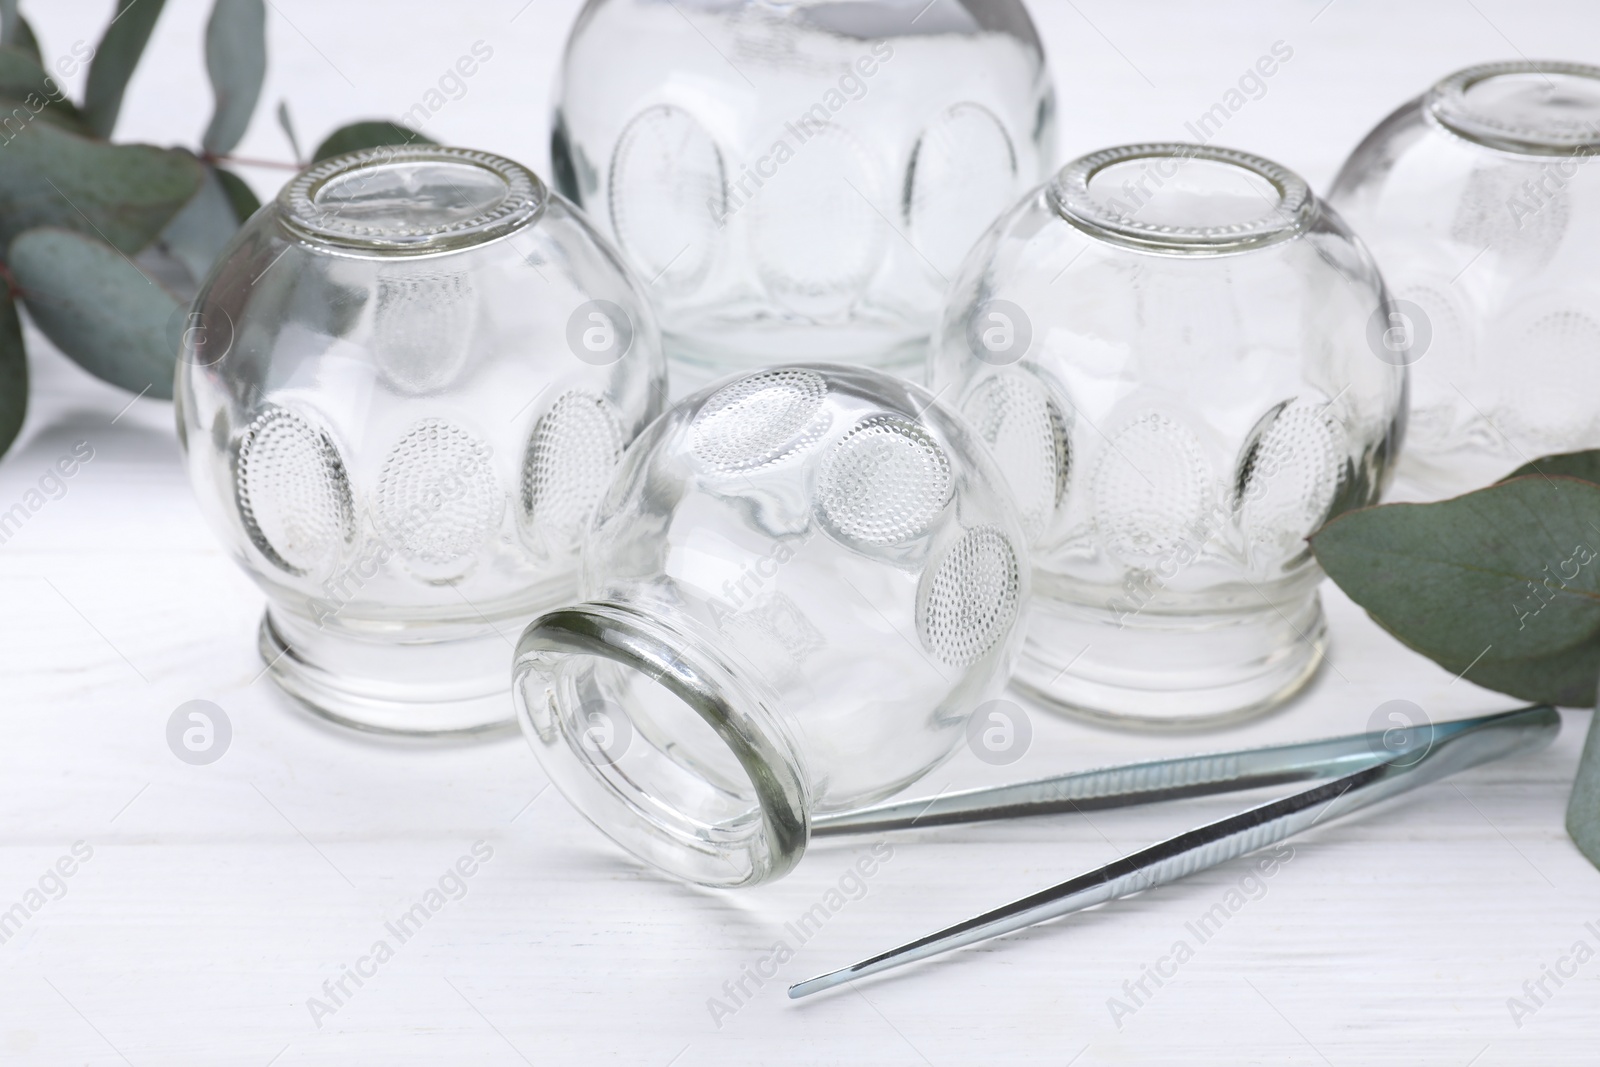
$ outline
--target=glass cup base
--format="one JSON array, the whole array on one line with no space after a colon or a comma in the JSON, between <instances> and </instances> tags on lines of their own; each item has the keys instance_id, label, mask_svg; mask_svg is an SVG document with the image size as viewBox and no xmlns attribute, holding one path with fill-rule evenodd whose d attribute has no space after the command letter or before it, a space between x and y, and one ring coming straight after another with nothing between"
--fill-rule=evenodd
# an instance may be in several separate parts
<instances>
[{"instance_id":1,"label":"glass cup base","mask_svg":"<svg viewBox=\"0 0 1600 1067\"><path fill-rule=\"evenodd\" d=\"M1056 711L1107 726L1138 729L1187 730L1228 725L1267 713L1293 696L1314 676L1326 653L1326 625L1318 596L1314 592L1302 600L1255 612L1206 615L1162 616L1149 612L1122 621L1110 611L1036 598L1021 662L1013 681L1018 688Z\"/></svg>"},{"instance_id":2,"label":"glass cup base","mask_svg":"<svg viewBox=\"0 0 1600 1067\"><path fill-rule=\"evenodd\" d=\"M437 738L486 737L515 731L515 713L510 690L509 655L505 637L490 626L452 627L447 638L432 634L404 640L389 634L378 640L318 626L315 622L268 609L262 617L257 646L270 674L279 687L317 715L346 727L379 734Z\"/></svg>"}]
</instances>

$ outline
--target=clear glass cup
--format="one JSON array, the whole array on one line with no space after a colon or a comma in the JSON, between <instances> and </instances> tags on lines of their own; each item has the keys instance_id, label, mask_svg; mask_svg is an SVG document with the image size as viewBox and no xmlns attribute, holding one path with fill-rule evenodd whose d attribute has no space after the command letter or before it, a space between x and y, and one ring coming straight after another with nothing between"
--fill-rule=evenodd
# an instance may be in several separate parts
<instances>
[{"instance_id":1,"label":"clear glass cup","mask_svg":"<svg viewBox=\"0 0 1600 1067\"><path fill-rule=\"evenodd\" d=\"M303 172L245 226L215 267L184 322L176 385L178 428L193 486L211 526L269 598L258 639L269 672L282 688L328 718L370 730L426 734L508 729L514 720L506 668L510 638L533 614L570 599L577 586L577 549L582 530L627 445L663 405L664 364L651 308L618 256L571 205L518 163L466 148L379 148L337 157Z\"/></svg>"},{"instance_id":2,"label":"clear glass cup","mask_svg":"<svg viewBox=\"0 0 1600 1067\"><path fill-rule=\"evenodd\" d=\"M588 0L572 29L558 86L552 150L557 187L592 215L651 284L672 369L674 395L683 395L728 372L818 358L920 373L948 280L977 236L1025 191L1045 179L1054 161L1055 96L1039 36L1021 0L931 3L926 0L676 0Z\"/></svg>"},{"instance_id":3,"label":"clear glass cup","mask_svg":"<svg viewBox=\"0 0 1600 1067\"><path fill-rule=\"evenodd\" d=\"M817 364L763 370L687 397L643 433L599 508L583 554L583 603L549 612L530 624L517 647L514 692L523 730L552 781L587 818L626 849L663 870L701 884L741 887L780 877L805 850L811 814L850 808L894 793L945 760L962 740L970 715L1003 685L1014 660L1029 583L1021 526L998 469L968 428L917 385L867 369Z\"/></svg>"},{"instance_id":4,"label":"clear glass cup","mask_svg":"<svg viewBox=\"0 0 1600 1067\"><path fill-rule=\"evenodd\" d=\"M954 284L934 358L933 389L961 411L992 450L1010 481L1030 538L1037 596L1016 684L1060 709L1121 725L1200 726L1236 720L1280 704L1310 679L1324 654L1324 624L1316 589L1321 576L1304 539L1331 515L1377 501L1402 436L1406 372L1368 347L1368 325L1388 309L1383 281L1360 243L1294 173L1263 158L1223 148L1147 143L1109 149L1080 158L999 221L975 248Z\"/></svg>"},{"instance_id":5,"label":"clear glass cup","mask_svg":"<svg viewBox=\"0 0 1600 1067\"><path fill-rule=\"evenodd\" d=\"M1482 487L1540 455L1600 447L1600 286L1600 170L1591 163L1600 146L1600 67L1568 63L1516 61L1475 66L1449 76L1381 122L1351 154L1328 197L1369 246L1396 298L1395 359L1412 364L1412 416L1397 488L1418 499L1444 497Z\"/></svg>"}]
</instances>

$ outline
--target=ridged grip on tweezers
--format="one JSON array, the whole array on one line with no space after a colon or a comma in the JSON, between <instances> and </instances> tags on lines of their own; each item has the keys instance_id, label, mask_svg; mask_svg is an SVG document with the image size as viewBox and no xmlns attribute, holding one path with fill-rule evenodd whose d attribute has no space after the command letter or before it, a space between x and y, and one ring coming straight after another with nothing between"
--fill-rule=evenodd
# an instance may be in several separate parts
<instances>
[{"instance_id":1,"label":"ridged grip on tweezers","mask_svg":"<svg viewBox=\"0 0 1600 1067\"><path fill-rule=\"evenodd\" d=\"M842 835L1128 806L1330 777L1420 748L1425 742L1420 730L1413 730L1406 745L1396 745L1379 732L1255 749L1160 760L904 801L813 817L813 836Z\"/></svg>"},{"instance_id":2,"label":"ridged grip on tweezers","mask_svg":"<svg viewBox=\"0 0 1600 1067\"><path fill-rule=\"evenodd\" d=\"M1382 763L1370 754L1365 767L1285 798L1272 801L1189 831L1057 885L848 967L798 983L788 991L794 999L849 981L1045 921L1176 880L1290 837L1324 818L1334 818L1477 764L1545 745L1559 732L1560 715L1550 706L1535 707L1419 728L1422 744ZM1312 743L1335 745L1355 738Z\"/></svg>"}]
</instances>

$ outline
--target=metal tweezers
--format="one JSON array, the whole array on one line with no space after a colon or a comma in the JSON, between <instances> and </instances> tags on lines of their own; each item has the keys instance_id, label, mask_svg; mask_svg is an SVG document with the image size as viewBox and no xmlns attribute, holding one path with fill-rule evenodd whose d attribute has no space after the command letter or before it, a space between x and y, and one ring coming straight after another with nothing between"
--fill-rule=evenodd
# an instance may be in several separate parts
<instances>
[{"instance_id":1,"label":"metal tweezers","mask_svg":"<svg viewBox=\"0 0 1600 1067\"><path fill-rule=\"evenodd\" d=\"M1134 764L926 798L894 802L815 818L813 836L857 834L1128 806L1317 779L1331 780L1172 837L1091 871L870 958L790 986L789 996L796 999L851 981L1153 888L1284 840L1325 818L1336 818L1470 767L1545 746L1560 732L1560 714L1545 704L1485 716L1300 743Z\"/></svg>"}]
</instances>

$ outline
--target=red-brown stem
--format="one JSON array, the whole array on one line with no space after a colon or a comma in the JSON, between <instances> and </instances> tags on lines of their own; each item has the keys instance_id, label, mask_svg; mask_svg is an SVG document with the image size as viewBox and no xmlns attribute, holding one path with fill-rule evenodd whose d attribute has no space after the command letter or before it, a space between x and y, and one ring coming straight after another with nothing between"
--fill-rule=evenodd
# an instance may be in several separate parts
<instances>
[{"instance_id":1,"label":"red-brown stem","mask_svg":"<svg viewBox=\"0 0 1600 1067\"><path fill-rule=\"evenodd\" d=\"M300 165L271 160L265 160L227 155L220 155L208 152L202 152L199 157L208 164L231 163L241 165L298 171L302 169Z\"/></svg>"}]
</instances>

